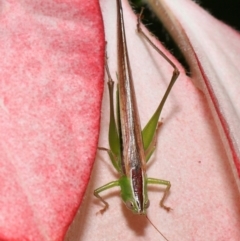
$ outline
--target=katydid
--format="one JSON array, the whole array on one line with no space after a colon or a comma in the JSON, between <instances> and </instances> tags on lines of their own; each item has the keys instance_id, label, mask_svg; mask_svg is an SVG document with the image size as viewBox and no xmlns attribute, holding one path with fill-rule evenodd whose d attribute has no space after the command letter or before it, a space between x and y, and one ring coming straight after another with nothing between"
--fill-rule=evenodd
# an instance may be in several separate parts
<instances>
[{"instance_id":1,"label":"katydid","mask_svg":"<svg viewBox=\"0 0 240 241\"><path fill-rule=\"evenodd\" d=\"M121 0L117 0L117 25L118 57L118 82L116 106L117 118L115 118L114 97L113 93L114 89L114 83L111 77L106 58L106 71L108 78L108 85L110 101L109 148L98 147L101 150L107 151L113 165L119 174L119 179L111 182L95 190L94 195L104 204L104 208L99 211L102 213L108 208L108 204L99 194L104 191L113 187L119 186L121 190L121 197L126 206L134 213L142 215L146 215L146 211L149 206L149 202L147 192L147 184L156 184L167 185L164 194L159 204L169 212L170 208L164 205L164 201L171 186L170 182L165 180L153 178L148 178L146 174L146 164L153 153L155 149L157 132L158 132L160 114L166 100L175 82L179 75L179 71L172 61L152 43L142 30L140 26L140 16L138 19L137 27L138 31L153 47L174 69L171 80L163 97L155 112L143 130L141 128L131 71L128 54Z\"/></svg>"}]
</instances>

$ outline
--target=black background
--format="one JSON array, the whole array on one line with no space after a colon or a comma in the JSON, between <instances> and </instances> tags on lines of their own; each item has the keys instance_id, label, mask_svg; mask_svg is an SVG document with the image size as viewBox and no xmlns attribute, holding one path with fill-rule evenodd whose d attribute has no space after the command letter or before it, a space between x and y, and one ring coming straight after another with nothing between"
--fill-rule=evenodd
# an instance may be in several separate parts
<instances>
[{"instance_id":1,"label":"black background","mask_svg":"<svg viewBox=\"0 0 240 241\"><path fill-rule=\"evenodd\" d=\"M129 0L130 4L135 12L139 13L142 7L144 7L144 14L142 21L146 26L165 46L178 60L181 64L185 67L186 73L190 75L190 69L181 52L161 23L153 14L147 7L147 5L143 5L141 0ZM201 7L205 9L214 16L218 19L233 27L233 28L240 31L240 0L195 0Z\"/></svg>"},{"instance_id":2,"label":"black background","mask_svg":"<svg viewBox=\"0 0 240 241\"><path fill-rule=\"evenodd\" d=\"M209 11L212 15L238 30L240 30L240 0L202 0L198 1L203 8Z\"/></svg>"},{"instance_id":3,"label":"black background","mask_svg":"<svg viewBox=\"0 0 240 241\"><path fill-rule=\"evenodd\" d=\"M193 0L196 2L201 6L208 11L214 16L219 19L235 28L236 29L240 30L240 0ZM142 5L142 3L141 5L142 0L129 0L134 9L138 11ZM137 9L138 6L138 10Z\"/></svg>"}]
</instances>

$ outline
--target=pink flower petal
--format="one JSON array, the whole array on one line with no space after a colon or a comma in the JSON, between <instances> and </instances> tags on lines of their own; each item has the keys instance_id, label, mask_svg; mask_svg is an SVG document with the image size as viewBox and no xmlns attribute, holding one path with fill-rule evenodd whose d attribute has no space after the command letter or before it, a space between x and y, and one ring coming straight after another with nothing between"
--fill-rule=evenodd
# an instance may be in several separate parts
<instances>
[{"instance_id":1,"label":"pink flower petal","mask_svg":"<svg viewBox=\"0 0 240 241\"><path fill-rule=\"evenodd\" d=\"M164 123L159 134L157 149L154 158L149 162L148 176L170 180L172 184L171 191L166 203L172 207L172 211L168 213L159 207L159 202L162 196L158 188L149 188L149 196L151 204L148 211L148 216L153 222L167 237L170 241L177 240L191 241L214 240L239 240L240 236L239 227L240 223L239 194L227 157L204 95L192 83L192 79L186 77L181 66L165 51L168 56L175 62L181 71L181 75L173 89L161 115ZM125 240L129 241L136 240L163 240L156 231L143 216L137 216L128 211L121 201L118 188L104 192L103 196L111 207L103 216L95 214L103 206L92 194L94 189L118 178L105 152L99 152L92 176L92 180L82 206L69 233L70 241L81 240ZM145 124L155 109L171 77L172 69L145 41L140 38L136 32L136 17L123 0L124 13L128 46L142 124ZM101 4L104 20L110 67L113 79L115 77L116 67L116 8L115 1L109 0L102 0ZM100 145L108 147L107 134L109 113L107 89L103 102L103 113ZM190 26L196 21L199 29L208 14L192 3L191 12L193 16L188 22ZM166 1L170 6L170 2L174 3L183 14L188 15L190 1L175 0L177 1ZM200 40L209 42L218 22L209 16L207 24L213 33L204 35ZM199 74L194 72L194 79L199 78ZM174 17L173 13L168 9L167 14ZM227 30L223 30L225 34L221 38L227 37ZM195 51L198 57L204 53ZM217 59L222 57L221 53L218 51ZM199 68L200 64L196 63L195 68ZM217 27L219 32L223 28ZM164 48L158 43L159 48Z\"/></svg>"},{"instance_id":2,"label":"pink flower petal","mask_svg":"<svg viewBox=\"0 0 240 241\"><path fill-rule=\"evenodd\" d=\"M0 71L1 76L0 99L0 181L0 240L9 241L13 240L52 241L62 240L64 235L76 212L86 188L96 151L99 127L100 108L102 93L104 66L104 42L101 16L98 1L94 0L90 1L71 0L67 1L52 1L34 0L13 1L3 0L1 4L0 24L1 34L0 40L1 46L0 51L2 57Z\"/></svg>"},{"instance_id":3,"label":"pink flower petal","mask_svg":"<svg viewBox=\"0 0 240 241\"><path fill-rule=\"evenodd\" d=\"M239 78L240 73L239 69L240 59L240 34L226 25L217 20L200 8L195 12L196 5L192 1L184 0L176 1L162 1L163 9L154 6L155 1L149 1L158 14L162 16L161 11L165 8L170 14L162 21L167 21L167 25L173 35L184 51L183 52L190 63L195 83L205 94L213 114L220 133L235 175L237 183L240 189L240 109L238 108L240 83ZM179 11L183 4L185 7L185 11Z\"/></svg>"}]
</instances>

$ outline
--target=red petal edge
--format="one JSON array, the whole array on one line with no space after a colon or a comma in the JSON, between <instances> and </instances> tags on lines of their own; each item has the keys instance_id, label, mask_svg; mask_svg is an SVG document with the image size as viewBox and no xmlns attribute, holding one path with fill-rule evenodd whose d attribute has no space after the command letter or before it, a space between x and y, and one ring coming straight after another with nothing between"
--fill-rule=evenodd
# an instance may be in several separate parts
<instances>
[{"instance_id":1,"label":"red petal edge","mask_svg":"<svg viewBox=\"0 0 240 241\"><path fill-rule=\"evenodd\" d=\"M8 1L1 1L1 12L0 17L1 27L1 54L0 123L1 142L0 153L0 176L1 180L0 191L0 240L26 240L42 241L47 240L56 241L62 239L80 204L87 185L95 156L98 139L101 102L103 87L104 65L104 36L102 19L98 1L64 0L54 0L48 1L38 0Z\"/></svg>"},{"instance_id":2,"label":"red petal edge","mask_svg":"<svg viewBox=\"0 0 240 241\"><path fill-rule=\"evenodd\" d=\"M228 26L215 19L208 13L202 9L193 2L188 0L167 1L163 0L159 0L159 5L154 7L155 1L149 0L159 17L166 25L172 35L176 40L189 63L191 67L193 79L196 85L204 92L216 123L227 153L239 189L240 191L240 151L239 140L240 142L239 114L238 101L239 95L238 91L240 87L238 79L239 74L240 50L240 34Z\"/></svg>"}]
</instances>

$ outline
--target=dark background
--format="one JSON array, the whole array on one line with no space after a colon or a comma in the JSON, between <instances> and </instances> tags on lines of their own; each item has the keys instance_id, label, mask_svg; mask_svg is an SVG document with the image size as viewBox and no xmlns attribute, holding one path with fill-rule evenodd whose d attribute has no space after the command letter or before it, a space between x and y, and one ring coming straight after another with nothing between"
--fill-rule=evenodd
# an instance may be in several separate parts
<instances>
[{"instance_id":1,"label":"dark background","mask_svg":"<svg viewBox=\"0 0 240 241\"><path fill-rule=\"evenodd\" d=\"M213 15L217 18L228 24L236 29L240 30L240 0L202 0L198 1L203 8L207 10Z\"/></svg>"},{"instance_id":2,"label":"dark background","mask_svg":"<svg viewBox=\"0 0 240 241\"><path fill-rule=\"evenodd\" d=\"M142 21L151 32L164 44L166 48L170 50L171 52L179 61L185 67L187 75L190 72L189 67L177 46L175 44L171 37L165 29L163 25L159 21L147 7L146 5L142 5L142 0L129 0L130 4L135 12L139 13L142 6L144 7L144 17ZM218 19L233 27L236 30L240 31L240 0L195 0L201 7L205 9L214 16Z\"/></svg>"},{"instance_id":3,"label":"dark background","mask_svg":"<svg viewBox=\"0 0 240 241\"><path fill-rule=\"evenodd\" d=\"M212 15L226 23L230 25L236 29L240 30L240 0L193 0L196 2L200 5L205 9L209 11ZM135 9L137 12L142 5L142 3L141 5L142 0L128 0Z\"/></svg>"}]
</instances>

